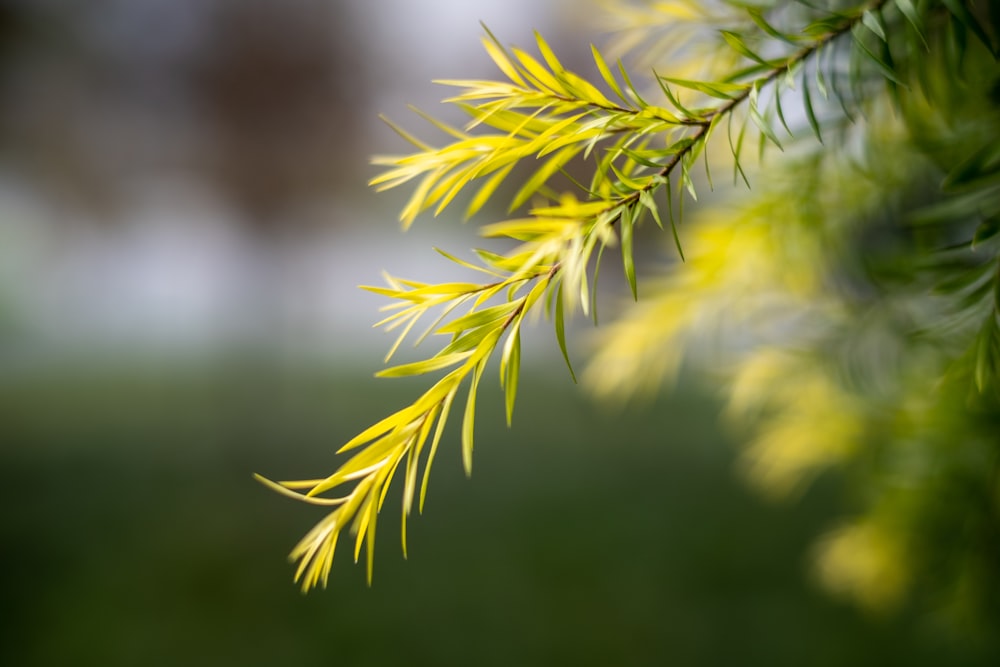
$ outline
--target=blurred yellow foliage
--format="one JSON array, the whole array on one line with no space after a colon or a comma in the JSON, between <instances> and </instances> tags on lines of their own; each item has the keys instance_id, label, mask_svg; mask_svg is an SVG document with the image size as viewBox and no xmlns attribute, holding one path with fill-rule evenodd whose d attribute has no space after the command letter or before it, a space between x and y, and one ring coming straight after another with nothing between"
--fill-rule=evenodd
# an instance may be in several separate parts
<instances>
[{"instance_id":1,"label":"blurred yellow foliage","mask_svg":"<svg viewBox=\"0 0 1000 667\"><path fill-rule=\"evenodd\" d=\"M619 400L646 394L674 377L689 347L713 338L713 328L738 322L742 333L753 339L753 327L770 325L759 317L762 309L804 310L818 307L820 295L816 269L823 259L816 236L796 233L791 205L782 207L770 199L737 212L723 208L706 210L685 234L686 261L662 277L647 280L639 303L628 305L628 311L600 331L585 378L588 387L602 399ZM783 225L775 225L775 220L785 219Z\"/></svg>"},{"instance_id":2,"label":"blurred yellow foliage","mask_svg":"<svg viewBox=\"0 0 1000 667\"><path fill-rule=\"evenodd\" d=\"M823 469L849 459L862 445L864 434L864 423L857 397L845 391L830 379L822 366L805 357L765 348L748 357L738 368L732 387L730 404L731 412L740 412L745 418L747 406L755 403L767 405L769 414L757 423L755 435L750 438L744 457L745 472L753 483L769 497L783 497L800 490L811 477Z\"/></svg>"},{"instance_id":3,"label":"blurred yellow foliage","mask_svg":"<svg viewBox=\"0 0 1000 667\"><path fill-rule=\"evenodd\" d=\"M822 538L816 548L815 569L818 577L823 584L834 592L854 598L871 610L884 611L897 604L905 591L910 577L906 545L901 543L899 531L886 529L875 521L864 520L838 527Z\"/></svg>"}]
</instances>

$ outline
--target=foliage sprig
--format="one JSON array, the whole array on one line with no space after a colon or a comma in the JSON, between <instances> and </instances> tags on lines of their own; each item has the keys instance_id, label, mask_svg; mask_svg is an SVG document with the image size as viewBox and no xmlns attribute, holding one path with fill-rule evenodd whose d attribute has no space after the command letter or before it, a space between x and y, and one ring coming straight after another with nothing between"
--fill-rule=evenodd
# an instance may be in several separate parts
<instances>
[{"instance_id":1,"label":"foliage sprig","mask_svg":"<svg viewBox=\"0 0 1000 667\"><path fill-rule=\"evenodd\" d=\"M427 359L389 367L378 373L382 378L445 373L413 403L360 432L338 451L351 455L335 472L326 478L283 482L262 481L285 495L334 509L301 540L290 556L299 563L296 576L304 591L327 582L340 533L347 528L354 536L354 558L366 548L368 577L371 581L377 518L397 470L403 477L402 549L406 552L406 519L415 504L423 509L430 470L455 400L466 386L460 446L466 472L471 473L477 389L492 357L500 350L500 377L510 424L519 382L521 330L528 315L545 313L553 322L558 343L569 367L564 320L577 310L591 313L600 263L607 247L620 248L624 273L634 298L638 296L634 250L635 229L648 214L660 228L670 227L678 251L683 259L679 230L685 196L697 199L695 167L702 158L709 188L712 184L708 146L720 125L724 125L735 178L749 182L741 164L748 138L756 134L760 155L769 143L783 149L778 124L790 135L798 131L781 104L786 91L798 90L806 123L819 140L835 115L815 98L839 97L845 119L865 101L861 87L873 81L904 86L888 42L894 31L905 30L923 42L931 10L907 0L875 0L828 12L798 2L778 3L774 10L724 2L737 23L717 27L728 67L710 79L689 78L681 66L673 77L652 72L652 92L636 85L622 60L613 63L595 46L591 50L600 81L593 83L565 67L541 35L534 35L539 58L519 48L506 49L487 29L482 45L505 79L439 81L459 91L446 100L471 117L463 128L420 114L450 139L442 146L432 145L389 123L417 151L374 159L385 170L370 182L378 191L416 183L400 217L405 229L427 210L438 215L470 191L465 217L479 213L507 182L520 181L507 211L529 210L518 217L480 227L483 237L505 240L512 248L502 253L476 249L477 263L440 251L449 260L488 278L483 282L431 284L387 276L387 286L364 288L393 300L379 326L399 333L386 361L424 320L435 318L416 339L419 344L430 334L447 336L449 341ZM833 48L851 48L854 60L845 92L839 60L826 54ZM962 3L944 2L955 21L977 25ZM573 174L582 162L592 175L583 182ZM845 35L853 36L849 47L837 47ZM323 494L339 490L343 495L331 499ZM522 178L520 169L530 163L533 168Z\"/></svg>"}]
</instances>

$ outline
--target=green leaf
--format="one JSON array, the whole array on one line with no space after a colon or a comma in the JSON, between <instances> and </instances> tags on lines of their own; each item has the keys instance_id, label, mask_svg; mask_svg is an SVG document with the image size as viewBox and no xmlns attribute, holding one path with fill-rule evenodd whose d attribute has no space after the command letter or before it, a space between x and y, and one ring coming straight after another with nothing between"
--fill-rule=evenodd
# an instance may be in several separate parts
<instances>
[{"instance_id":1,"label":"green leaf","mask_svg":"<svg viewBox=\"0 0 1000 667\"><path fill-rule=\"evenodd\" d=\"M591 48L595 63L603 79L616 95L620 99L626 104L630 104L624 93L597 47L591 44Z\"/></svg>"},{"instance_id":2,"label":"green leaf","mask_svg":"<svg viewBox=\"0 0 1000 667\"><path fill-rule=\"evenodd\" d=\"M429 145L421 141L385 116L380 114L379 118L402 138L422 151L430 152L434 149Z\"/></svg>"},{"instance_id":3,"label":"green leaf","mask_svg":"<svg viewBox=\"0 0 1000 667\"><path fill-rule=\"evenodd\" d=\"M513 211L523 204L532 195L552 176L561 169L582 150L582 146L572 145L559 150L550 158L535 172L515 195L508 209L509 211Z\"/></svg>"},{"instance_id":4,"label":"green leaf","mask_svg":"<svg viewBox=\"0 0 1000 667\"><path fill-rule=\"evenodd\" d=\"M514 325L506 340L501 361L501 379L505 395L506 420L509 428L512 423L512 419L518 387L521 349L520 342L520 329L519 325Z\"/></svg>"},{"instance_id":5,"label":"green leaf","mask_svg":"<svg viewBox=\"0 0 1000 667\"><path fill-rule=\"evenodd\" d=\"M448 393L441 404L441 411L438 419L429 453L422 477L420 494L418 507L418 511L422 514L425 502L431 467L436 455L439 444L449 415L450 409L457 391L457 384L452 391Z\"/></svg>"},{"instance_id":6,"label":"green leaf","mask_svg":"<svg viewBox=\"0 0 1000 667\"><path fill-rule=\"evenodd\" d=\"M793 45L798 45L798 40L796 36L784 33L771 26L764 18L761 10L756 8L751 7L746 9L748 14L755 24L763 30L767 34L772 37Z\"/></svg>"},{"instance_id":7,"label":"green leaf","mask_svg":"<svg viewBox=\"0 0 1000 667\"><path fill-rule=\"evenodd\" d=\"M496 277L501 277L501 275L484 267L475 265L460 259L449 253L439 248L435 247L433 249L440 254L451 261L459 265L469 269L487 274Z\"/></svg>"},{"instance_id":8,"label":"green leaf","mask_svg":"<svg viewBox=\"0 0 1000 667\"><path fill-rule=\"evenodd\" d=\"M617 188L624 194L640 191L646 187L647 183L634 180L628 176L613 163L609 159L608 166L618 179L618 183L625 188Z\"/></svg>"},{"instance_id":9,"label":"green leaf","mask_svg":"<svg viewBox=\"0 0 1000 667\"><path fill-rule=\"evenodd\" d=\"M849 122L854 123L855 117L848 103L845 92L841 83L842 76L838 67L831 67L829 71L830 81L830 85L845 117ZM857 60L856 51L852 50L850 59L851 63ZM857 101L856 95L852 101Z\"/></svg>"},{"instance_id":10,"label":"green leaf","mask_svg":"<svg viewBox=\"0 0 1000 667\"><path fill-rule=\"evenodd\" d=\"M787 134L791 137L793 135L786 121L783 111L781 100L782 95L780 90L775 90L774 95L775 109L778 117Z\"/></svg>"},{"instance_id":11,"label":"green leaf","mask_svg":"<svg viewBox=\"0 0 1000 667\"><path fill-rule=\"evenodd\" d=\"M749 182L740 162L740 157L742 150L742 146L746 128L746 122L742 124L736 143L733 143L732 134L732 114L728 118L727 133L729 143L734 160L733 173L734 186L737 181L737 176L740 176L749 190L750 187ZM670 191L668 183L668 197Z\"/></svg>"},{"instance_id":12,"label":"green leaf","mask_svg":"<svg viewBox=\"0 0 1000 667\"><path fill-rule=\"evenodd\" d=\"M470 351L472 351L483 345L485 340L492 334L497 333L499 327L496 323L492 322L485 325L469 329L460 334L455 336L449 344L434 356L441 356Z\"/></svg>"},{"instance_id":13,"label":"green leaf","mask_svg":"<svg viewBox=\"0 0 1000 667\"><path fill-rule=\"evenodd\" d=\"M680 164L681 170L681 182L690 195L693 201L698 201L697 193L692 179L690 173L690 169L691 159L693 159L693 154L689 153L688 155L683 157Z\"/></svg>"},{"instance_id":14,"label":"green leaf","mask_svg":"<svg viewBox=\"0 0 1000 667\"><path fill-rule=\"evenodd\" d=\"M770 124L763 117L755 106L749 107L749 114L754 123L765 137L773 143L781 150L783 150L782 145Z\"/></svg>"},{"instance_id":15,"label":"green leaf","mask_svg":"<svg viewBox=\"0 0 1000 667\"><path fill-rule=\"evenodd\" d=\"M595 261L593 279L594 288L591 293L591 310L593 322L595 326L598 324L597 301L597 289L598 281L602 258L607 245L602 243L598 250L597 257Z\"/></svg>"},{"instance_id":16,"label":"green leaf","mask_svg":"<svg viewBox=\"0 0 1000 667\"><path fill-rule=\"evenodd\" d=\"M403 506L401 532L403 556L407 559L406 526L407 517L412 511L421 454L441 409L442 405L438 404L425 417L414 446L407 451L405 470L403 496Z\"/></svg>"},{"instance_id":17,"label":"green leaf","mask_svg":"<svg viewBox=\"0 0 1000 667\"><path fill-rule=\"evenodd\" d=\"M556 73L565 69L548 44L543 38L539 32L535 31L534 35L536 40L537 45L541 54L551 70Z\"/></svg>"},{"instance_id":18,"label":"green leaf","mask_svg":"<svg viewBox=\"0 0 1000 667\"><path fill-rule=\"evenodd\" d=\"M563 357L574 383L577 383L577 379L571 364L566 345L564 315L564 297L561 282L559 286L555 291L554 306L555 313L554 318L554 326L558 344Z\"/></svg>"},{"instance_id":19,"label":"green leaf","mask_svg":"<svg viewBox=\"0 0 1000 667\"><path fill-rule=\"evenodd\" d=\"M677 227L677 221L675 220L674 209L672 199L672 183L668 180L665 186L670 225L673 238L680 257L682 261L685 261L683 250L679 238Z\"/></svg>"},{"instance_id":20,"label":"green leaf","mask_svg":"<svg viewBox=\"0 0 1000 667\"><path fill-rule=\"evenodd\" d=\"M886 34L880 18L876 14L869 10L865 10L862 15L862 24L866 27L883 41L887 41Z\"/></svg>"},{"instance_id":21,"label":"green leaf","mask_svg":"<svg viewBox=\"0 0 1000 667\"><path fill-rule=\"evenodd\" d=\"M627 208L622 211L620 221L621 243L621 249L625 275L631 290L634 300L637 300L637 289L635 273L633 240L634 230L634 223L637 217L635 208Z\"/></svg>"},{"instance_id":22,"label":"green leaf","mask_svg":"<svg viewBox=\"0 0 1000 667\"><path fill-rule=\"evenodd\" d=\"M470 139L469 135L461 130L439 120L417 107L412 105L408 105L408 109L419 116L423 119L437 128L444 133L449 135L460 141Z\"/></svg>"},{"instance_id":23,"label":"green leaf","mask_svg":"<svg viewBox=\"0 0 1000 667\"><path fill-rule=\"evenodd\" d=\"M471 295L459 299L453 300L444 307L439 315L435 319L417 338L412 345L415 347L419 346L438 326L445 318L449 316L452 311L467 301Z\"/></svg>"},{"instance_id":24,"label":"green leaf","mask_svg":"<svg viewBox=\"0 0 1000 667\"><path fill-rule=\"evenodd\" d=\"M536 152L536 157L541 157L569 143L581 143L590 136L583 133L581 125L577 122L587 116L587 112L582 112L552 123L527 145L525 151ZM571 142L570 139L576 140Z\"/></svg>"},{"instance_id":25,"label":"green leaf","mask_svg":"<svg viewBox=\"0 0 1000 667\"><path fill-rule=\"evenodd\" d=\"M505 256L485 249L477 248L472 250L483 262L492 266L498 266L506 263L508 258Z\"/></svg>"},{"instance_id":26,"label":"green leaf","mask_svg":"<svg viewBox=\"0 0 1000 667\"><path fill-rule=\"evenodd\" d=\"M996 236L1000 231L1000 216L995 216L985 220L979 224L974 234L971 247L974 250L981 244Z\"/></svg>"},{"instance_id":27,"label":"green leaf","mask_svg":"<svg viewBox=\"0 0 1000 667\"><path fill-rule=\"evenodd\" d=\"M338 454L348 451L375 439L375 438L388 432L402 427L416 417L416 412L411 406L396 412L364 430L349 441L339 449L337 451Z\"/></svg>"},{"instance_id":28,"label":"green leaf","mask_svg":"<svg viewBox=\"0 0 1000 667\"><path fill-rule=\"evenodd\" d=\"M768 141L767 135L763 132L758 132L758 147L757 156L758 162L763 163L764 158Z\"/></svg>"},{"instance_id":29,"label":"green leaf","mask_svg":"<svg viewBox=\"0 0 1000 667\"><path fill-rule=\"evenodd\" d=\"M569 219L550 217L546 218L534 217L528 217L509 220L502 222L485 225L480 229L480 234L487 238L496 238L505 237L523 241L529 241L560 234L574 223ZM499 256L499 264L509 264L511 257Z\"/></svg>"},{"instance_id":30,"label":"green leaf","mask_svg":"<svg viewBox=\"0 0 1000 667\"><path fill-rule=\"evenodd\" d=\"M622 146L621 153L639 165L658 170L664 166L660 163L655 161L654 158L663 157L664 152L660 150L635 150Z\"/></svg>"},{"instance_id":31,"label":"green leaf","mask_svg":"<svg viewBox=\"0 0 1000 667\"><path fill-rule=\"evenodd\" d=\"M645 208L649 210L655 222L660 229L663 229L663 226L655 199L651 191L647 189L639 190L639 197L640 201Z\"/></svg>"},{"instance_id":32,"label":"green leaf","mask_svg":"<svg viewBox=\"0 0 1000 667\"><path fill-rule=\"evenodd\" d=\"M606 108L613 107L613 103L594 85L584 78L570 71L562 71L560 76L568 90L584 101L594 105Z\"/></svg>"},{"instance_id":33,"label":"green leaf","mask_svg":"<svg viewBox=\"0 0 1000 667\"><path fill-rule=\"evenodd\" d=\"M656 80L664 94L671 104L686 117L691 118L696 117L697 114L683 105L667 84L665 78L659 75L653 70L654 79Z\"/></svg>"},{"instance_id":34,"label":"green leaf","mask_svg":"<svg viewBox=\"0 0 1000 667\"><path fill-rule=\"evenodd\" d=\"M663 77L665 80L685 88L691 89L716 98L727 100L731 100L745 93L749 88L748 84L734 83L710 82L698 81L668 77Z\"/></svg>"},{"instance_id":35,"label":"green leaf","mask_svg":"<svg viewBox=\"0 0 1000 667\"><path fill-rule=\"evenodd\" d=\"M566 92L558 80L545 67L529 54L517 48L513 48L512 52L520 63L526 77L529 77L538 90L548 93L555 93L557 94Z\"/></svg>"},{"instance_id":36,"label":"green leaf","mask_svg":"<svg viewBox=\"0 0 1000 667\"><path fill-rule=\"evenodd\" d=\"M811 22L802 29L802 34L811 39L818 40L822 40L845 29L845 16L841 14L828 14L824 18ZM856 21L856 17L851 17L847 19L848 25L852 24ZM810 5L810 3L803 0L797 0L802 4Z\"/></svg>"},{"instance_id":37,"label":"green leaf","mask_svg":"<svg viewBox=\"0 0 1000 667\"><path fill-rule=\"evenodd\" d=\"M905 88L908 88L907 84L901 80L892 67L881 57L872 51L861 36L858 30L853 30L852 35L857 46L876 66L886 79Z\"/></svg>"},{"instance_id":38,"label":"green leaf","mask_svg":"<svg viewBox=\"0 0 1000 667\"><path fill-rule=\"evenodd\" d=\"M924 34L923 23L916 9L911 0L895 0L895 4L900 11L906 18L912 26L919 37L925 48L929 50L929 46Z\"/></svg>"},{"instance_id":39,"label":"green leaf","mask_svg":"<svg viewBox=\"0 0 1000 667\"><path fill-rule=\"evenodd\" d=\"M804 65L802 60L794 60L789 62L785 71L783 78L785 86L794 91L796 87L796 80ZM755 86L759 89L763 84L755 81Z\"/></svg>"},{"instance_id":40,"label":"green leaf","mask_svg":"<svg viewBox=\"0 0 1000 667\"><path fill-rule=\"evenodd\" d=\"M803 93L803 103L809 123L818 141L822 144L823 140L820 129L811 98L809 82L803 77L802 85Z\"/></svg>"},{"instance_id":41,"label":"green leaf","mask_svg":"<svg viewBox=\"0 0 1000 667\"><path fill-rule=\"evenodd\" d=\"M442 334L459 333L468 330L475 329L502 319L518 308L524 300L523 297L513 301L470 312L458 318L439 328L437 332Z\"/></svg>"},{"instance_id":42,"label":"green leaf","mask_svg":"<svg viewBox=\"0 0 1000 667\"><path fill-rule=\"evenodd\" d=\"M724 39L732 48L745 57L756 62L769 67L774 67L773 63L764 59L749 48L746 44L741 36L731 31L723 30L721 32Z\"/></svg>"},{"instance_id":43,"label":"green leaf","mask_svg":"<svg viewBox=\"0 0 1000 667\"><path fill-rule=\"evenodd\" d=\"M471 476L472 468L472 459L474 444L474 428L476 400L478 385L489 357L485 357L482 361L477 364L472 375L463 422L461 439L463 466L467 476Z\"/></svg>"},{"instance_id":44,"label":"green leaf","mask_svg":"<svg viewBox=\"0 0 1000 667\"><path fill-rule=\"evenodd\" d=\"M515 84L521 86L526 86L525 82L518 72L516 67L497 38L493 34L485 25L481 23L484 30L487 34L489 38L483 38L482 43L487 52L504 74Z\"/></svg>"},{"instance_id":45,"label":"green leaf","mask_svg":"<svg viewBox=\"0 0 1000 667\"><path fill-rule=\"evenodd\" d=\"M815 80L818 91L824 99L828 99L828 88L823 70L823 66L821 61L817 61L815 69ZM805 86L805 81L802 82Z\"/></svg>"},{"instance_id":46,"label":"green leaf","mask_svg":"<svg viewBox=\"0 0 1000 667\"><path fill-rule=\"evenodd\" d=\"M618 64L619 70L630 94L634 97L635 102L638 103L641 108L645 108L650 106L641 96L636 88L633 84L622 62L619 59Z\"/></svg>"},{"instance_id":47,"label":"green leaf","mask_svg":"<svg viewBox=\"0 0 1000 667\"><path fill-rule=\"evenodd\" d=\"M709 185L710 190L714 191L714 186L710 166L708 146L717 125L722 119L722 115L716 114L712 119L706 131L701 143L703 148L706 148L703 158L705 167L706 179Z\"/></svg>"},{"instance_id":48,"label":"green leaf","mask_svg":"<svg viewBox=\"0 0 1000 667\"><path fill-rule=\"evenodd\" d=\"M406 338L414 326L420 318L421 313L419 313L409 318L407 323L385 356L383 360L384 363L388 363L392 358L405 338Z\"/></svg>"},{"instance_id":49,"label":"green leaf","mask_svg":"<svg viewBox=\"0 0 1000 667\"><path fill-rule=\"evenodd\" d=\"M385 369L376 373L376 377L401 377L425 374L451 366L461 362L468 358L472 353L468 351L434 357L421 361L399 365Z\"/></svg>"}]
</instances>

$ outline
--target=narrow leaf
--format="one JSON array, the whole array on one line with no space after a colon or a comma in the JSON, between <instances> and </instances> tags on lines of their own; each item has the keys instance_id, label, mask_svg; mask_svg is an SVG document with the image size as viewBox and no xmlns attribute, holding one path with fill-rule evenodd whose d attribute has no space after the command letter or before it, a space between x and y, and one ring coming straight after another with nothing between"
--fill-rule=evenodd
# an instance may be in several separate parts
<instances>
[{"instance_id":1,"label":"narrow leaf","mask_svg":"<svg viewBox=\"0 0 1000 667\"><path fill-rule=\"evenodd\" d=\"M781 150L783 150L782 145L770 124L763 117L755 106L750 106L749 111L750 117L761 132L763 136L767 138Z\"/></svg>"},{"instance_id":2,"label":"narrow leaf","mask_svg":"<svg viewBox=\"0 0 1000 667\"><path fill-rule=\"evenodd\" d=\"M512 419L518 387L521 349L520 340L520 328L515 326L511 331L505 344L503 365L504 369L503 381L505 396L506 419L509 428L512 423Z\"/></svg>"},{"instance_id":3,"label":"narrow leaf","mask_svg":"<svg viewBox=\"0 0 1000 667\"><path fill-rule=\"evenodd\" d=\"M511 213L520 206L544 184L547 180L561 169L576 155L582 150L582 146L570 145L558 151L551 157L535 172L515 195L508 209Z\"/></svg>"},{"instance_id":4,"label":"narrow leaf","mask_svg":"<svg viewBox=\"0 0 1000 667\"><path fill-rule=\"evenodd\" d=\"M422 514L424 506L432 464L435 458L444 428L447 422L451 406L455 397L456 396L457 384L455 389L448 393L442 403L441 411L438 419L429 453L422 477L420 494L418 507L418 511Z\"/></svg>"},{"instance_id":5,"label":"narrow leaf","mask_svg":"<svg viewBox=\"0 0 1000 667\"><path fill-rule=\"evenodd\" d=\"M721 33L724 39L732 48L745 57L766 66L772 66L772 63L764 59L750 49L739 35L730 31L723 30Z\"/></svg>"},{"instance_id":6,"label":"narrow leaf","mask_svg":"<svg viewBox=\"0 0 1000 667\"><path fill-rule=\"evenodd\" d=\"M400 377L424 374L448 367L457 364L471 356L471 352L461 352L459 353L449 354L431 358L426 360L404 364L384 369L375 374L378 377Z\"/></svg>"},{"instance_id":7,"label":"narrow leaf","mask_svg":"<svg viewBox=\"0 0 1000 667\"><path fill-rule=\"evenodd\" d=\"M564 312L564 297L562 291L562 284L555 290L554 323L557 341L566 364L574 383L577 383L577 379L573 370L567 350L565 334Z\"/></svg>"},{"instance_id":8,"label":"narrow leaf","mask_svg":"<svg viewBox=\"0 0 1000 667\"><path fill-rule=\"evenodd\" d=\"M809 82L803 77L802 85L803 91L803 103L809 123L818 141L822 144L823 140L820 129L811 98Z\"/></svg>"},{"instance_id":9,"label":"narrow leaf","mask_svg":"<svg viewBox=\"0 0 1000 667\"><path fill-rule=\"evenodd\" d=\"M523 300L523 297L510 302L500 304L468 313L439 328L437 332L442 334L457 333L476 328L495 322L506 316L516 309Z\"/></svg>"},{"instance_id":10,"label":"narrow leaf","mask_svg":"<svg viewBox=\"0 0 1000 667\"><path fill-rule=\"evenodd\" d=\"M364 430L349 441L339 449L337 451L338 454L348 451L360 445L375 439L376 437L398 428L406 424L416 416L411 406L396 412Z\"/></svg>"},{"instance_id":11,"label":"narrow leaf","mask_svg":"<svg viewBox=\"0 0 1000 667\"><path fill-rule=\"evenodd\" d=\"M667 77L663 77L668 81L682 87L694 90L713 97L726 100L730 100L746 91L748 87L747 84L712 82L705 82Z\"/></svg>"},{"instance_id":12,"label":"narrow leaf","mask_svg":"<svg viewBox=\"0 0 1000 667\"><path fill-rule=\"evenodd\" d=\"M872 51L870 47L865 42L858 31L854 30L852 34L855 43L859 48L876 66L881 72L885 78L905 88L909 88L898 76L891 66L881 57Z\"/></svg>"},{"instance_id":13,"label":"narrow leaf","mask_svg":"<svg viewBox=\"0 0 1000 667\"><path fill-rule=\"evenodd\" d=\"M461 439L463 466L467 476L471 476L472 468L472 459L474 444L474 428L476 400L478 385L488 358L484 358L476 367L472 375L463 422Z\"/></svg>"},{"instance_id":14,"label":"narrow leaf","mask_svg":"<svg viewBox=\"0 0 1000 667\"><path fill-rule=\"evenodd\" d=\"M737 176L740 176L749 190L750 187L749 182L740 162L740 158L746 126L745 121L742 125L736 143L733 143L732 134L732 114L730 114L728 119L727 132L729 143L734 160L733 179L735 185L737 181ZM668 198L670 193L669 182L668 184ZM672 206L671 208L671 216L672 214Z\"/></svg>"},{"instance_id":15,"label":"narrow leaf","mask_svg":"<svg viewBox=\"0 0 1000 667\"><path fill-rule=\"evenodd\" d=\"M633 299L637 301L637 290L633 249L633 244L634 222L636 218L634 208L626 208L622 213L620 220L621 244L621 249L625 275L633 295Z\"/></svg>"},{"instance_id":16,"label":"narrow leaf","mask_svg":"<svg viewBox=\"0 0 1000 667\"><path fill-rule=\"evenodd\" d=\"M769 24L764 18L761 9L755 8L748 8L747 12L750 17L764 32L770 36L790 44L797 45L797 41L794 36L779 31Z\"/></svg>"},{"instance_id":17,"label":"narrow leaf","mask_svg":"<svg viewBox=\"0 0 1000 667\"><path fill-rule=\"evenodd\" d=\"M619 70L630 94L634 97L635 102L637 102L642 109L650 106L641 96L636 88L633 84L622 62L619 59L618 64Z\"/></svg>"},{"instance_id":18,"label":"narrow leaf","mask_svg":"<svg viewBox=\"0 0 1000 667\"><path fill-rule=\"evenodd\" d=\"M489 38L483 38L482 43L487 52L503 73L515 84L521 86L526 86L525 82L518 72L516 67L499 42L490 30L483 24L481 25L486 32Z\"/></svg>"},{"instance_id":19,"label":"narrow leaf","mask_svg":"<svg viewBox=\"0 0 1000 667\"><path fill-rule=\"evenodd\" d=\"M674 209L672 199L672 183L668 180L666 184L666 189L667 203L669 214L671 230L674 242L682 261L685 261L683 250L679 238L677 227L677 222L674 215Z\"/></svg>"},{"instance_id":20,"label":"narrow leaf","mask_svg":"<svg viewBox=\"0 0 1000 667\"><path fill-rule=\"evenodd\" d=\"M629 102L617 81L597 47L591 44L591 48L595 63L603 79L616 95L625 103L629 105Z\"/></svg>"},{"instance_id":21,"label":"narrow leaf","mask_svg":"<svg viewBox=\"0 0 1000 667\"><path fill-rule=\"evenodd\" d=\"M649 210L655 222L660 229L663 229L663 226L655 199L651 191L645 189L639 191L640 202Z\"/></svg>"},{"instance_id":22,"label":"narrow leaf","mask_svg":"<svg viewBox=\"0 0 1000 667\"><path fill-rule=\"evenodd\" d=\"M897 7L910 23L924 45L925 49L930 49L923 31L923 23L912 1L913 0L894 0Z\"/></svg>"},{"instance_id":23,"label":"narrow leaf","mask_svg":"<svg viewBox=\"0 0 1000 667\"><path fill-rule=\"evenodd\" d=\"M870 10L865 10L862 15L862 24L884 41L887 40L886 34L881 23L881 19Z\"/></svg>"}]
</instances>

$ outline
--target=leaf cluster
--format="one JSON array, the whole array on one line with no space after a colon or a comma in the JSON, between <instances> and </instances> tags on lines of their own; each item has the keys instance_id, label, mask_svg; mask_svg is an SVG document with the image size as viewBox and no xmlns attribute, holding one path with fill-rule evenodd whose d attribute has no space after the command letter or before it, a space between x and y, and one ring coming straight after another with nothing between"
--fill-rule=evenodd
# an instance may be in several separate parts
<instances>
[{"instance_id":1,"label":"leaf cluster","mask_svg":"<svg viewBox=\"0 0 1000 667\"><path fill-rule=\"evenodd\" d=\"M482 45L502 75L498 80L442 80L457 92L446 100L469 116L468 124L458 128L417 112L447 138L443 145L431 144L390 122L415 151L374 159L385 170L370 182L378 191L413 184L412 194L399 216L405 229L424 212L442 213L468 192L465 217L478 215L506 184L518 181L507 211L515 217L481 226L483 237L505 240L510 249L501 253L479 249L474 262L440 251L445 258L485 277L481 282L431 284L387 276L387 286L364 288L390 299L386 317L375 325L399 333L386 359L424 322L417 344L432 335L447 339L434 354L423 360L385 368L380 377L443 374L416 401L359 433L339 450L349 457L333 474L321 479L264 483L289 496L333 509L292 551L303 590L326 584L340 533L347 528L354 536L355 561L366 547L368 579L372 574L377 517L397 470L403 478L403 547L406 551L406 515L424 504L430 470L454 402L466 387L460 446L466 471L471 473L477 389L498 349L508 424L512 419L519 379L521 330L527 316L544 314L553 322L558 343L569 367L564 321L579 309L596 317L595 287L605 249L617 246L633 298L638 298L635 258L635 230L646 218L670 232L683 259L680 229L685 199L696 200L703 182L713 188L709 146L718 135L731 158L733 180L750 184L744 166L746 149L755 142L760 157L770 145L780 148L801 134L797 116L820 142L864 111L874 89L906 90L913 59L936 44L931 31L944 20L954 35L973 34L993 52L992 37L965 3L957 1L877 0L839 4L831 11L802 2L779 2L767 7L734 2L712 3L711 25L724 66L710 78L696 77L682 61L634 80L626 64L591 48L598 79L591 81L565 67L541 35L535 34L536 55L518 48L506 48L487 30ZM1000 369L995 316L984 349L984 378ZM695 2L661 3L672 17L705 18ZM996 153L979 155L974 174L996 168ZM794 93L801 113L786 106ZM996 235L992 222L978 236ZM582 167L590 178L574 177Z\"/></svg>"}]
</instances>

